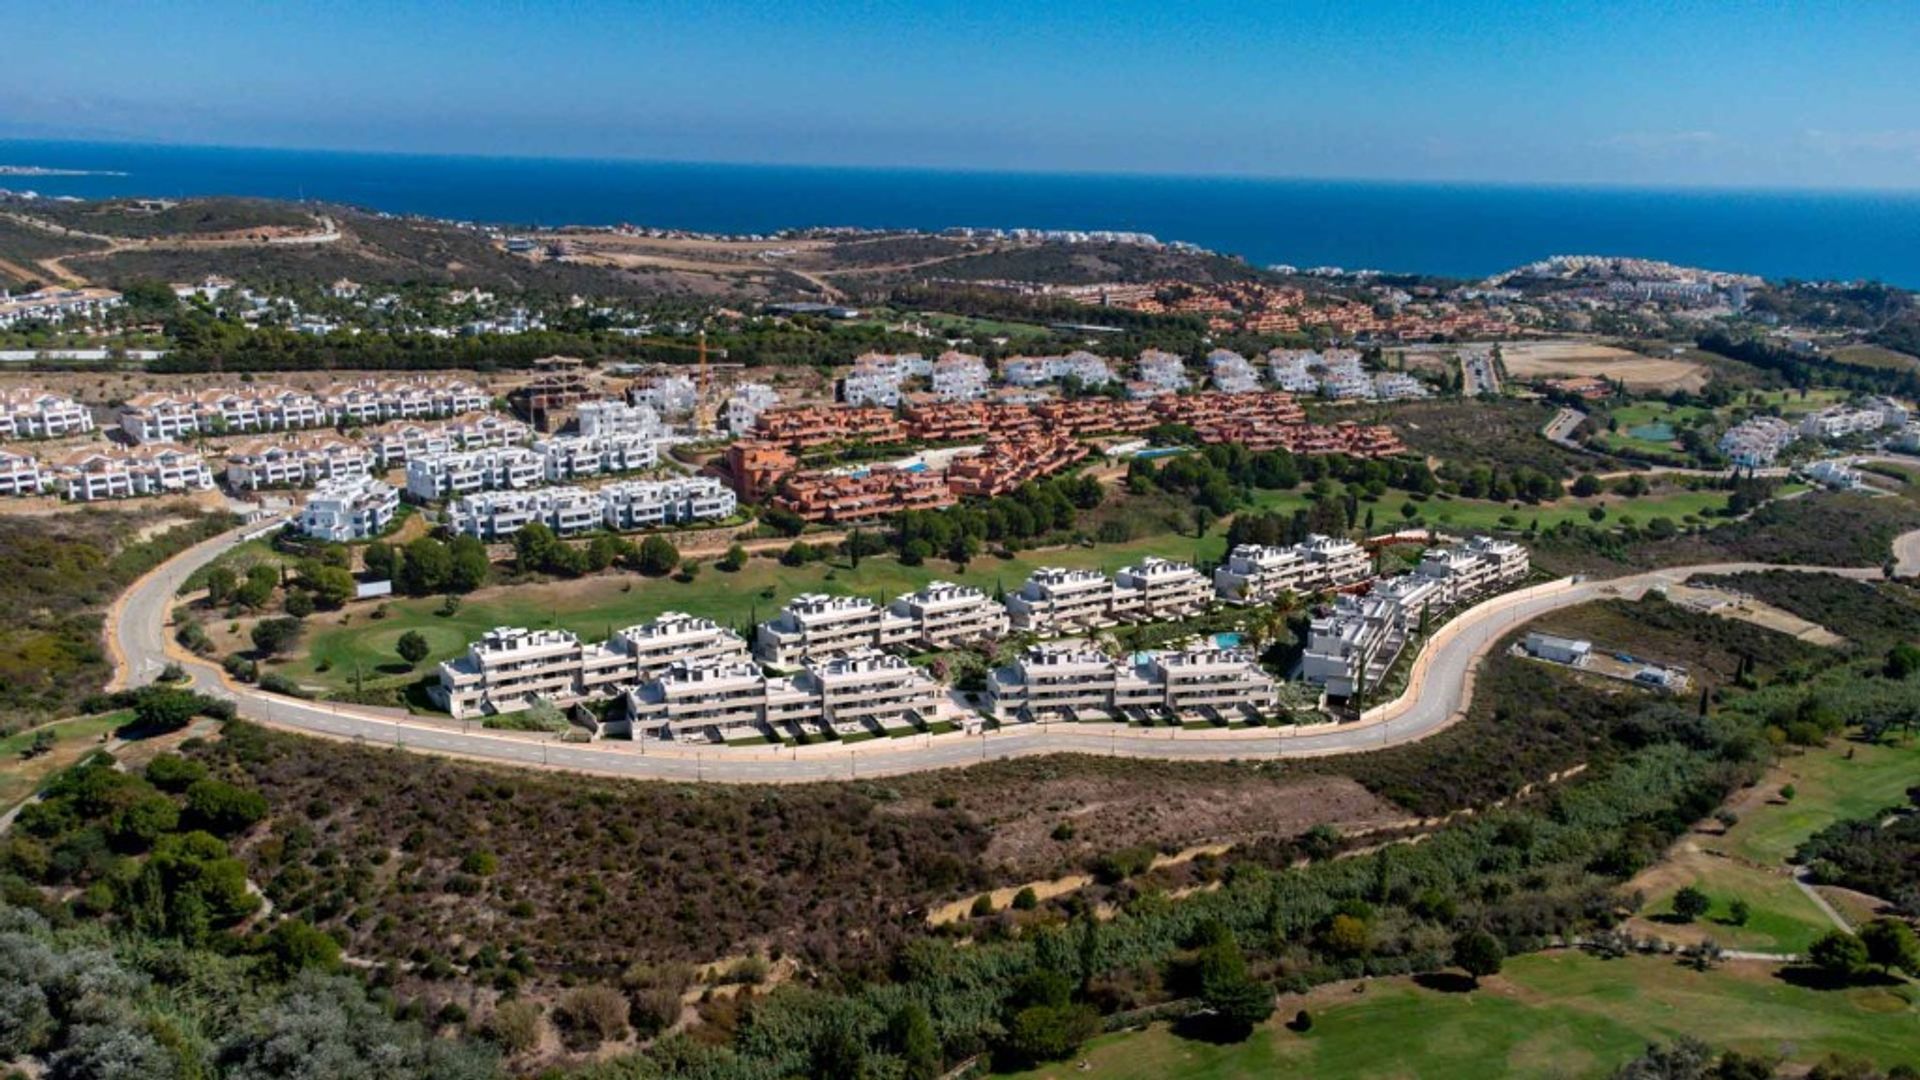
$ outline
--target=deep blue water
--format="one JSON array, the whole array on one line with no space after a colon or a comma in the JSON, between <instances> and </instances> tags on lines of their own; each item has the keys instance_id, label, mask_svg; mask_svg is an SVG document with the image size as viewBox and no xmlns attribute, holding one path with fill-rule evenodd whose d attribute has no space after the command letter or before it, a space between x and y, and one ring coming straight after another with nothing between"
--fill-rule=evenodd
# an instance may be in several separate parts
<instances>
[{"instance_id":1,"label":"deep blue water","mask_svg":"<svg viewBox=\"0 0 1920 1080\"><path fill-rule=\"evenodd\" d=\"M1872 278L1920 288L1920 192L1804 192L1642 189L864 169L405 155L0 140L0 164L117 171L126 176L0 177L0 187L77 196L222 194L324 199L384 210L490 222L526 224L633 224L733 233L827 224L935 229L958 225L1135 230L1241 255L1259 264L1334 265L1479 277L1558 252L1634 255L1779 278Z\"/></svg>"}]
</instances>

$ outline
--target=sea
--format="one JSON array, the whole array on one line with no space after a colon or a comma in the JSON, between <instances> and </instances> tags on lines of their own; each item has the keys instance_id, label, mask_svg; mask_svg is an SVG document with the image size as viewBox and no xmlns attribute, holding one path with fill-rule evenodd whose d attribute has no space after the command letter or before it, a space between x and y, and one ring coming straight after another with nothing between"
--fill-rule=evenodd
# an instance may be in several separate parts
<instances>
[{"instance_id":1,"label":"sea","mask_svg":"<svg viewBox=\"0 0 1920 1080\"><path fill-rule=\"evenodd\" d=\"M0 165L90 171L84 176L0 176L0 188L77 197L235 195L332 201L377 210L506 225L635 225L737 235L827 225L936 230L955 226L1137 231L1243 257L1256 265L1326 266L1477 278L1555 254L1630 255L1782 279L1880 281L1920 289L1920 191L1807 191L1428 183L681 163L648 161L454 156L0 139Z\"/></svg>"}]
</instances>

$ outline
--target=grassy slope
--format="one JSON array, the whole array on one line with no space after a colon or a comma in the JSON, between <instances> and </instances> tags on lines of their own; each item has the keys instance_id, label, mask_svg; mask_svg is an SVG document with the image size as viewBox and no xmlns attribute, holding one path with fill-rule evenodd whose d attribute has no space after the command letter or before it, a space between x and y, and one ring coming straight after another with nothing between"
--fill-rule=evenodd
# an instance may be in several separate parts
<instances>
[{"instance_id":1,"label":"grassy slope","mask_svg":"<svg viewBox=\"0 0 1920 1080\"><path fill-rule=\"evenodd\" d=\"M37 791L52 774L72 764L100 745L101 737L131 720L131 712L118 712L58 721L31 729L0 739L0 813L9 809ZM52 730L58 739L52 751L30 760L22 755L41 730Z\"/></svg>"},{"instance_id":2,"label":"grassy slope","mask_svg":"<svg viewBox=\"0 0 1920 1080\"><path fill-rule=\"evenodd\" d=\"M1904 801L1906 787L1920 780L1920 741L1910 739L1905 745L1894 746L1841 743L1786 760L1777 771L1779 783L1795 785L1797 797L1790 803L1770 802L1763 810L1750 814L1730 830L1726 840L1730 851L1740 857L1771 864L1783 862L1802 841L1836 821L1861 817L1876 810Z\"/></svg>"},{"instance_id":3,"label":"grassy slope","mask_svg":"<svg viewBox=\"0 0 1920 1080\"><path fill-rule=\"evenodd\" d=\"M1593 499L1564 498L1542 506L1518 505L1482 500L1437 497L1425 503L1416 502L1423 520L1460 529L1488 530L1507 527L1499 520L1510 515L1518 523L1515 528L1525 529L1535 520L1543 530L1566 520L1589 526L1588 509L1595 504L1603 505L1609 515L1605 522L1617 523L1621 514L1633 517L1641 526L1656 516L1667 516L1679 524L1689 515L1702 515L1725 508L1728 493L1716 491L1676 491L1662 495L1650 495L1632 499L1607 494ZM1304 490L1277 492L1265 491L1255 494L1255 509L1288 512L1311 505ZM1404 493L1390 492L1374 504L1362 503L1362 515L1370 505L1375 514L1376 530L1382 531L1405 521L1398 509L1407 499ZM1802 490L1804 485L1782 485L1782 494Z\"/></svg>"},{"instance_id":4,"label":"grassy slope","mask_svg":"<svg viewBox=\"0 0 1920 1080\"><path fill-rule=\"evenodd\" d=\"M1899 994L1879 987L1827 992L1795 986L1751 965L1698 974L1663 958L1639 957L1610 961L1564 953L1518 958L1477 993L1449 993L1423 989L1406 979L1373 980L1363 995L1340 989L1308 999L1316 1024L1302 1035L1270 1022L1242 1044L1223 1046L1181 1039L1163 1027L1099 1038L1074 1060L1020 1075L1029 1078L1128 1080L1178 1076L1191 1080L1276 1075L1312 1076L1321 1079L1395 1077L1474 1080L1501 1075L1604 1076L1641 1051L1648 1040L1691 1034L1723 1047L1785 1055L1806 1063L1833 1052L1867 1056L1887 1065L1920 1055L1920 1027L1911 987ZM1287 1001L1275 1020L1289 1019L1300 1003Z\"/></svg>"}]
</instances>

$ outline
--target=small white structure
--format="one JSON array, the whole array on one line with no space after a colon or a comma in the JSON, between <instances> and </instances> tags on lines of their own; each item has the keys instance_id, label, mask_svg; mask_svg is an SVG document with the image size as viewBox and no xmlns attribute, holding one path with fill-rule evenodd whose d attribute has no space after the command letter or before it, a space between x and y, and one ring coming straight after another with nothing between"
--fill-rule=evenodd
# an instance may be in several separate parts
<instances>
[{"instance_id":1,"label":"small white structure","mask_svg":"<svg viewBox=\"0 0 1920 1080\"><path fill-rule=\"evenodd\" d=\"M317 486L295 520L295 527L306 535L322 540L345 542L367 539L381 534L391 523L400 506L398 492L391 484L365 476L348 479L331 480Z\"/></svg>"}]
</instances>

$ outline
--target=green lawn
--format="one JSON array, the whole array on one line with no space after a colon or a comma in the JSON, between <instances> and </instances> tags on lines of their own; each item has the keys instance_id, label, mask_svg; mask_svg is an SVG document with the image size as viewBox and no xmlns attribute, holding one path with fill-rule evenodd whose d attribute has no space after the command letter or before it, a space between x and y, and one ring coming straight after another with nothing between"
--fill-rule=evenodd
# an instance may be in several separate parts
<instances>
[{"instance_id":1,"label":"green lawn","mask_svg":"<svg viewBox=\"0 0 1920 1080\"><path fill-rule=\"evenodd\" d=\"M1723 947L1781 953L1804 953L1812 942L1834 926L1785 873L1771 873L1740 862L1706 855L1691 855L1683 861L1686 879L1650 898L1641 913L1657 917L1672 913L1672 897L1681 885L1690 884L1706 892L1713 902L1708 914L1692 925ZM1736 898L1746 900L1750 910L1747 922L1737 927L1729 922L1730 904Z\"/></svg>"},{"instance_id":2,"label":"green lawn","mask_svg":"<svg viewBox=\"0 0 1920 1080\"><path fill-rule=\"evenodd\" d=\"M123 711L58 721L0 739L0 812L9 809L41 788L52 774L76 761L101 744L100 737L131 721L131 713ZM52 751L31 759L22 756L41 730L52 730L58 738Z\"/></svg>"},{"instance_id":3,"label":"green lawn","mask_svg":"<svg viewBox=\"0 0 1920 1080\"><path fill-rule=\"evenodd\" d=\"M1905 788L1920 781L1920 740L1910 739L1901 746L1865 745L1842 741L1783 761L1781 782L1794 785L1796 798L1787 804L1775 800L1743 817L1729 832L1725 842L1730 853L1762 864L1779 865L1809 836L1838 820L1859 818L1887 806L1905 803Z\"/></svg>"},{"instance_id":4,"label":"green lawn","mask_svg":"<svg viewBox=\"0 0 1920 1080\"><path fill-rule=\"evenodd\" d=\"M1223 1080L1242 1077L1309 1076L1324 1080L1412 1077L1439 1080L1521 1075L1606 1076L1642 1050L1648 1040L1691 1034L1717 1047L1783 1055L1807 1063L1833 1052L1865 1056L1887 1066L1920 1055L1920 1014L1912 988L1821 991L1795 986L1752 964L1697 974L1668 958L1638 957L1607 961L1569 952L1517 958L1476 993L1453 993L1422 989L1407 979L1372 980L1361 995L1338 989L1307 1000L1316 1022L1302 1034L1280 1026L1301 1003L1285 1000L1280 1014L1243 1043L1223 1046L1177 1038L1162 1024L1140 1032L1102 1036L1071 1060L1019 1075L1028 1078L1123 1080Z\"/></svg>"},{"instance_id":5,"label":"green lawn","mask_svg":"<svg viewBox=\"0 0 1920 1080\"><path fill-rule=\"evenodd\" d=\"M194 592L205 588L209 574L215 566L224 566L234 571L236 577L244 579L248 569L259 563L268 563L278 566L290 561L286 555L274 549L270 541L264 538L257 538L242 543L223 553L211 562L197 570L184 581L180 590L182 594Z\"/></svg>"},{"instance_id":6,"label":"green lawn","mask_svg":"<svg viewBox=\"0 0 1920 1080\"><path fill-rule=\"evenodd\" d=\"M441 660L458 655L484 631L495 626L562 627L593 641L668 610L689 611L732 626L769 618L792 596L807 592L863 595L884 603L937 579L955 580L985 589L1013 591L1040 566L1095 567L1111 573L1150 554L1185 560L1221 558L1225 539L1217 533L1202 539L1165 534L1124 543L1027 552L1009 560L983 554L961 574L944 558L911 568L892 558L866 558L852 571L844 561L791 568L761 557L731 575L706 565L692 583L615 573L568 582L486 589L467 598L453 616L436 615L442 600L434 597L390 601L385 619L371 620L369 605L354 605L346 626L321 617L313 619L305 653L276 668L303 683L340 690L352 688L356 662L368 688L414 681ZM430 642L430 656L411 674L402 669L393 648L407 630L417 630Z\"/></svg>"}]
</instances>

